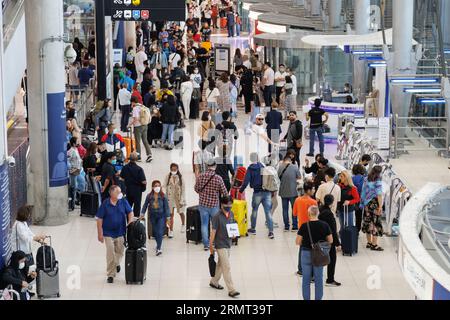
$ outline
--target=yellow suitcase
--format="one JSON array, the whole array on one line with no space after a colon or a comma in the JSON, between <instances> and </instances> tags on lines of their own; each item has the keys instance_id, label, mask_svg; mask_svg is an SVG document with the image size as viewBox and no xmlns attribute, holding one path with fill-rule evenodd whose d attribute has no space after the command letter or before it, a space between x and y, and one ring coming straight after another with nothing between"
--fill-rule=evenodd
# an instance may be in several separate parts
<instances>
[{"instance_id":1,"label":"yellow suitcase","mask_svg":"<svg viewBox=\"0 0 450 320\"><path fill-rule=\"evenodd\" d=\"M247 203L246 201L238 200L234 200L232 208L232 210L235 219L238 224L240 235L241 237L245 237L248 236L248 212Z\"/></svg>"}]
</instances>

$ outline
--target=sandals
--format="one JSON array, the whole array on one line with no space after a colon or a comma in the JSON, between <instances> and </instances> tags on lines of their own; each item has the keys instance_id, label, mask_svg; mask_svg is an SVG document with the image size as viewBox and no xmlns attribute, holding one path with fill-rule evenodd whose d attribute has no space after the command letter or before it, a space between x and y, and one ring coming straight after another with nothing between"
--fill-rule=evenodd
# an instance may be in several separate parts
<instances>
[{"instance_id":1,"label":"sandals","mask_svg":"<svg viewBox=\"0 0 450 320\"><path fill-rule=\"evenodd\" d=\"M217 285L217 286L211 283L210 282L210 287L211 287L218 290L222 290L225 288L220 285Z\"/></svg>"},{"instance_id":2,"label":"sandals","mask_svg":"<svg viewBox=\"0 0 450 320\"><path fill-rule=\"evenodd\" d=\"M372 244L368 242L366 246L367 249L370 249L374 246Z\"/></svg>"},{"instance_id":3,"label":"sandals","mask_svg":"<svg viewBox=\"0 0 450 320\"><path fill-rule=\"evenodd\" d=\"M373 246L375 245L372 245L371 250L374 251L378 251L380 252L385 250L381 247L377 245Z\"/></svg>"}]
</instances>

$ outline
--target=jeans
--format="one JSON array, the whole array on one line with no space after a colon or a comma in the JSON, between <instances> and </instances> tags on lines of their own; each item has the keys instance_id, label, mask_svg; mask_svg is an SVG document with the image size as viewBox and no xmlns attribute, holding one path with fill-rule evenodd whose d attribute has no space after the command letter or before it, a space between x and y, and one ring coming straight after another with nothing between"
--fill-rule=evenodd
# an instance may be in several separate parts
<instances>
[{"instance_id":1,"label":"jeans","mask_svg":"<svg viewBox=\"0 0 450 320\"><path fill-rule=\"evenodd\" d=\"M122 114L121 119L121 131L123 132L127 132L128 129L127 129L130 117L131 110L131 106L129 105L122 105L124 106L120 106Z\"/></svg>"},{"instance_id":2,"label":"jeans","mask_svg":"<svg viewBox=\"0 0 450 320\"><path fill-rule=\"evenodd\" d=\"M241 30L241 26L238 24L236 24L236 34L239 38Z\"/></svg>"},{"instance_id":3,"label":"jeans","mask_svg":"<svg viewBox=\"0 0 450 320\"><path fill-rule=\"evenodd\" d=\"M230 37L234 37L234 25L229 25L228 28L228 36Z\"/></svg>"},{"instance_id":4,"label":"jeans","mask_svg":"<svg viewBox=\"0 0 450 320\"><path fill-rule=\"evenodd\" d=\"M290 229L289 216L289 202L291 206L292 211L296 198L297 197L293 197L291 198L282 198L282 203L283 221L285 226L285 230L289 230ZM292 215L292 225L294 230L298 229L298 218Z\"/></svg>"},{"instance_id":5,"label":"jeans","mask_svg":"<svg viewBox=\"0 0 450 320\"><path fill-rule=\"evenodd\" d=\"M74 210L75 206L76 190L76 185L77 187L76 180L77 182L77 177L72 175L69 175L69 196L70 200L69 205L69 209Z\"/></svg>"},{"instance_id":6,"label":"jeans","mask_svg":"<svg viewBox=\"0 0 450 320\"><path fill-rule=\"evenodd\" d=\"M346 218L345 220L346 224L344 225L344 211L339 211L338 213L340 224L340 231L341 233L344 227L345 226L355 226L354 220L355 222L354 215L355 217L355 213L353 210L348 212L348 217L345 217Z\"/></svg>"},{"instance_id":7,"label":"jeans","mask_svg":"<svg viewBox=\"0 0 450 320\"><path fill-rule=\"evenodd\" d=\"M256 228L258 209L262 203L265 212L266 220L269 230L269 232L273 232L273 222L271 213L272 205L271 196L271 192L263 191L253 194L252 204L251 227L253 230Z\"/></svg>"},{"instance_id":8,"label":"jeans","mask_svg":"<svg viewBox=\"0 0 450 320\"><path fill-rule=\"evenodd\" d=\"M153 234L155 238L157 245L157 250L161 250L162 246L162 244L165 228L166 221L166 217L164 216L159 217L159 216L152 214L151 213L150 217L152 225Z\"/></svg>"},{"instance_id":9,"label":"jeans","mask_svg":"<svg viewBox=\"0 0 450 320\"><path fill-rule=\"evenodd\" d=\"M169 144L171 146L175 145L174 144L174 136L175 124L163 124L162 142L163 144L166 143L167 140Z\"/></svg>"},{"instance_id":10,"label":"jeans","mask_svg":"<svg viewBox=\"0 0 450 320\"><path fill-rule=\"evenodd\" d=\"M274 90L275 87L273 85L271 86L265 86L263 91L264 99L266 107L270 107L272 103L272 97Z\"/></svg>"},{"instance_id":11,"label":"jeans","mask_svg":"<svg viewBox=\"0 0 450 320\"><path fill-rule=\"evenodd\" d=\"M324 143L323 128L321 127L319 128L310 128L310 154L314 154L315 135L316 133L319 141L320 151L321 154L324 154Z\"/></svg>"},{"instance_id":12,"label":"jeans","mask_svg":"<svg viewBox=\"0 0 450 320\"><path fill-rule=\"evenodd\" d=\"M209 208L201 206L199 206L199 210L201 219L201 224L202 240L204 247L209 247L209 227L210 219L218 213L220 209L219 207Z\"/></svg>"},{"instance_id":13,"label":"jeans","mask_svg":"<svg viewBox=\"0 0 450 320\"><path fill-rule=\"evenodd\" d=\"M311 285L311 275L314 274L315 296L315 300L322 300L323 294L323 267L316 267L312 265L311 250L302 249L301 252L301 257L303 273L302 282L302 292L304 300L311 300L310 294L311 295L310 289Z\"/></svg>"}]
</instances>

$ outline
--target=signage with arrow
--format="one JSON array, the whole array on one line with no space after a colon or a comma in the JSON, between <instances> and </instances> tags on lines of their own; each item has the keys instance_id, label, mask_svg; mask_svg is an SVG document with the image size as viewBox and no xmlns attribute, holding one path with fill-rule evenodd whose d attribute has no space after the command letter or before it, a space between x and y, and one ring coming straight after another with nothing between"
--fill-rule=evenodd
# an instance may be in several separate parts
<instances>
[{"instance_id":1,"label":"signage with arrow","mask_svg":"<svg viewBox=\"0 0 450 320\"><path fill-rule=\"evenodd\" d=\"M114 20L125 21L144 21L148 20L159 21L184 21L186 18L186 4L185 0L115 0L111 1L105 0L105 14Z\"/></svg>"}]
</instances>

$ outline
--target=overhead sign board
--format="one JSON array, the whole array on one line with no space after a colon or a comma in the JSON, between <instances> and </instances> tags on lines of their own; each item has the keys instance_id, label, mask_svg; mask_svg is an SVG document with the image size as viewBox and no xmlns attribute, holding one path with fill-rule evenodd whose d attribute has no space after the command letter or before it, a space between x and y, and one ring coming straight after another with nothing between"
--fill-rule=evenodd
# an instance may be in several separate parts
<instances>
[{"instance_id":1,"label":"overhead sign board","mask_svg":"<svg viewBox=\"0 0 450 320\"><path fill-rule=\"evenodd\" d=\"M155 21L184 21L186 18L186 4L185 0L105 0L105 12L107 16L111 16L112 20L125 21L144 21L148 20Z\"/></svg>"}]
</instances>

